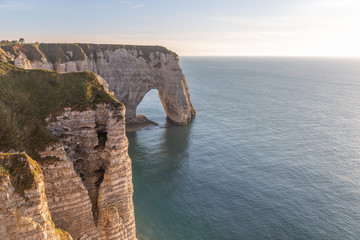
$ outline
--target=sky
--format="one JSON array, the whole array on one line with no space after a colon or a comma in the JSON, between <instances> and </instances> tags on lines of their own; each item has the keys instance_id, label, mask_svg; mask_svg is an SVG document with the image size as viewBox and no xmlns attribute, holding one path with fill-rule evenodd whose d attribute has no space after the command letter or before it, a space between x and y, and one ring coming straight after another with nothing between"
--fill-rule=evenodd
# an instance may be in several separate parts
<instances>
[{"instance_id":1,"label":"sky","mask_svg":"<svg viewBox=\"0 0 360 240\"><path fill-rule=\"evenodd\" d=\"M27 42L69 42L154 45L161 45L176 52L181 56L360 56L360 0L203 0L183 0L179 1L161 0L0 0L0 40L14 40L22 37Z\"/></svg>"}]
</instances>

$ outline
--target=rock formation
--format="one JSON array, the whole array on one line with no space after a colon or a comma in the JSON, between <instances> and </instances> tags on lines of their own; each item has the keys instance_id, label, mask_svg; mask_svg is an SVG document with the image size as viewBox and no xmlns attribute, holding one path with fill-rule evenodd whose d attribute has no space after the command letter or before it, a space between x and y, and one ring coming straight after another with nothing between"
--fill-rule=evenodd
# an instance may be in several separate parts
<instances>
[{"instance_id":1,"label":"rock formation","mask_svg":"<svg viewBox=\"0 0 360 240\"><path fill-rule=\"evenodd\" d=\"M133 193L131 163L128 153L128 144L125 132L125 107L111 95L105 82L101 77L91 72L69 73L59 73L42 70L25 70L0 61L0 145L0 171L0 221L0 239L58 239L62 237L77 239L117 239L136 240L134 213L132 198ZM26 152L34 161L23 154L14 154L21 160L8 160L9 152Z\"/></svg>"},{"instance_id":2,"label":"rock formation","mask_svg":"<svg viewBox=\"0 0 360 240\"><path fill-rule=\"evenodd\" d=\"M27 69L34 69L38 68L62 72L87 71L92 71L103 77L109 85L109 88L114 92L117 99L125 104L126 108L126 119L127 123L143 122L144 118L136 115L136 108L139 104L147 92L153 89L157 89L162 104L169 119L178 124L186 124L196 114L191 103L189 91L185 78L179 65L178 56L174 53L162 47L118 45L74 44L27 44L16 46L1 46L0 58L7 59L12 62L17 66Z\"/></svg>"},{"instance_id":3,"label":"rock formation","mask_svg":"<svg viewBox=\"0 0 360 240\"><path fill-rule=\"evenodd\" d=\"M31 240L46 239L72 239L68 233L60 229L56 229L51 217L46 199L44 177L39 165L26 154L0 154L0 223L0 239L27 239Z\"/></svg>"}]
</instances>

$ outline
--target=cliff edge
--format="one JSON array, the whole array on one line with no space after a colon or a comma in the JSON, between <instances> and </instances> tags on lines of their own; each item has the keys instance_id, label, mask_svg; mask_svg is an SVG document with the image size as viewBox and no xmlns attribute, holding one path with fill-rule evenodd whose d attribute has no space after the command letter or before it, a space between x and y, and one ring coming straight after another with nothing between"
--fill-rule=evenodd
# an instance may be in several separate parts
<instances>
[{"instance_id":1,"label":"cliff edge","mask_svg":"<svg viewBox=\"0 0 360 240\"><path fill-rule=\"evenodd\" d=\"M163 47L157 46L142 46L122 45L100 44L42 44L30 44L6 45L0 46L0 59L13 63L16 66L27 69L44 69L62 72L91 71L98 74L105 79L117 99L125 104L126 108L126 123L133 123L143 122L144 118L136 115L136 109L147 92L153 89L157 89L161 101L167 116L171 120L175 123L182 125L188 123L195 115L195 110L191 103L189 90L185 78L179 65L179 60L176 54Z\"/></svg>"},{"instance_id":2,"label":"cliff edge","mask_svg":"<svg viewBox=\"0 0 360 240\"><path fill-rule=\"evenodd\" d=\"M132 240L136 239L133 203L132 199L133 189L132 182L131 161L128 155L128 143L125 133L125 107L111 95L104 80L93 72L61 73L44 70L26 70L0 61L0 153L0 196L1 200L0 217L2 224L0 231L0 239L61 239L65 239L117 239ZM12 154L14 152L26 152L26 154ZM12 61L8 57L5 61Z\"/></svg>"},{"instance_id":3,"label":"cliff edge","mask_svg":"<svg viewBox=\"0 0 360 240\"><path fill-rule=\"evenodd\" d=\"M73 239L66 231L56 228L52 220L46 199L44 177L39 165L26 154L8 154L0 153L0 223L0 239L27 239L31 240L44 239L62 240L67 239Z\"/></svg>"}]
</instances>

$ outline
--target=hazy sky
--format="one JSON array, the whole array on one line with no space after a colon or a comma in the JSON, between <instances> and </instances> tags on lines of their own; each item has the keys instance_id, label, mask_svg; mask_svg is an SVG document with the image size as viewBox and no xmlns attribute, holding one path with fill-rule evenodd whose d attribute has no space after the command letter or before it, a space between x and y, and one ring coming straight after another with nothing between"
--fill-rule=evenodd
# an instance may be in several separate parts
<instances>
[{"instance_id":1,"label":"hazy sky","mask_svg":"<svg viewBox=\"0 0 360 240\"><path fill-rule=\"evenodd\" d=\"M183 0L179 1L163 0L63 0L59 1L45 0L0 0L0 39L18 39L22 36L28 42L78 42L159 45L165 46L181 55L263 55L282 56L286 55L317 56L360 56L360 0L201 0Z\"/></svg>"}]
</instances>

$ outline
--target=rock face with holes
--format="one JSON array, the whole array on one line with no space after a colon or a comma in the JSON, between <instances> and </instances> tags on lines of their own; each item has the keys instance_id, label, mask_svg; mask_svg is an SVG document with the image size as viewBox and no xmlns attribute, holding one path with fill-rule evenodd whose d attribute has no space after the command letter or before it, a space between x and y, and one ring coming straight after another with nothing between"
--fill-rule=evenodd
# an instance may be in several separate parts
<instances>
[{"instance_id":1,"label":"rock face with holes","mask_svg":"<svg viewBox=\"0 0 360 240\"><path fill-rule=\"evenodd\" d=\"M12 160L6 165L0 153L0 221L0 239L59 239L53 225L68 232L68 239L111 239L136 240L134 212L132 197L133 191L131 161L128 155L128 143L125 132L124 108L113 109L109 104L98 104L95 109L90 109L82 112L66 109L62 115L57 116L55 121L48 119L48 130L63 141L48 146L45 150L39 152L40 156L45 159L57 158L54 160L47 160L37 163L26 156L20 156L34 174L34 185L31 189L17 193L16 188L10 179L10 174L5 174L7 170L3 170L4 166L13 171L8 165L15 164ZM27 179L21 175L18 179ZM19 170L23 175L24 170Z\"/></svg>"},{"instance_id":2,"label":"rock face with holes","mask_svg":"<svg viewBox=\"0 0 360 240\"><path fill-rule=\"evenodd\" d=\"M148 57L144 57L140 49L128 50L124 48L120 48L111 51L107 50L97 53L96 57L86 59L84 65L86 70L91 70L99 74L107 81L110 89L114 92L117 99L124 103L127 109L126 116L127 122L132 122L141 121L141 118L136 118L136 109L147 92L153 89L157 89L161 102L168 117L174 122L178 124L186 124L196 114L190 100L189 90L184 76L178 62L178 57L170 52L162 51L158 51L150 52Z\"/></svg>"},{"instance_id":3,"label":"rock face with holes","mask_svg":"<svg viewBox=\"0 0 360 240\"><path fill-rule=\"evenodd\" d=\"M125 133L125 107L110 92L106 83L100 76L90 72L74 73L60 73L41 70L25 70L0 61L0 205L0 239L56 239L105 240L109 239L136 240L134 209L132 198L133 191L131 161L128 154L128 142ZM25 152L28 154L13 154L17 152Z\"/></svg>"},{"instance_id":4,"label":"rock face with holes","mask_svg":"<svg viewBox=\"0 0 360 240\"><path fill-rule=\"evenodd\" d=\"M55 225L67 230L75 239L85 237L95 239L135 239L135 225L132 196L133 192L131 161L127 153L128 143L125 134L124 107L121 111L116 110L105 104L100 104L95 109L81 112L68 109L53 122L49 123L48 128L54 135L62 139L63 145L51 146L45 151L41 153L42 157L51 156L62 156L63 161L58 166L43 164L46 185L49 185L48 201ZM81 178L76 178L77 174Z\"/></svg>"},{"instance_id":5,"label":"rock face with holes","mask_svg":"<svg viewBox=\"0 0 360 240\"><path fill-rule=\"evenodd\" d=\"M195 115L195 111L191 103L189 91L185 78L179 65L179 60L177 55L163 47L151 46L105 45L88 44L42 44L38 45L26 45L10 48L8 46L2 48L8 58L12 60L16 66L29 69L41 68L61 72L86 71L92 71L103 77L106 81L118 100L124 103L127 109L126 116L127 123L131 123L142 122L145 118L136 116L136 109L146 93L152 89L157 89L165 111L169 119L180 125L188 123Z\"/></svg>"}]
</instances>

